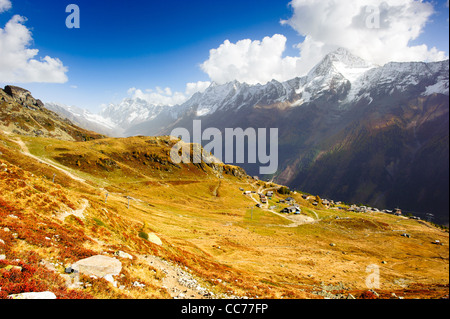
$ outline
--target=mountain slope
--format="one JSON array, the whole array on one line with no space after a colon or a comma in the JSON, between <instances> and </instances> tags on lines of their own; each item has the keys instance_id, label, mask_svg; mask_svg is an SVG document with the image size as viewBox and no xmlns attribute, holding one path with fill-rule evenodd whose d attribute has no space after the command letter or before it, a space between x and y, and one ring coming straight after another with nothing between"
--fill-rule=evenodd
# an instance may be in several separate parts
<instances>
[{"instance_id":1,"label":"mountain slope","mask_svg":"<svg viewBox=\"0 0 450 319\"><path fill-rule=\"evenodd\" d=\"M98 132L110 136L121 136L122 129L114 123L97 114L94 114L82 109L73 106L69 106L62 104L49 102L51 103L45 103L45 108L56 113L62 117L67 119L78 126L82 127L88 130Z\"/></svg>"},{"instance_id":2,"label":"mountain slope","mask_svg":"<svg viewBox=\"0 0 450 319\"><path fill-rule=\"evenodd\" d=\"M185 113L169 126L167 118L160 127L158 117L128 130L128 134L169 134L174 127L186 127L192 132L192 120L202 120L202 128L215 127L224 132L225 128L279 128L279 156L280 164L276 179L280 183L341 200L358 202L390 209L397 207L416 213L434 213L440 223L448 223L448 187L444 187L448 182L448 126L449 62L421 63L390 63L383 66L374 66L352 55L348 51L341 49L324 58L307 76L282 83L273 81L265 85L250 86L246 84L235 82L220 86L214 85L201 94L195 96L179 108L186 108ZM252 175L256 175L262 163L241 165ZM393 164L400 165L403 169L389 170ZM425 176L423 172L430 171L430 165L436 170ZM341 151L344 147L348 154L344 156Z\"/></svg>"},{"instance_id":3,"label":"mountain slope","mask_svg":"<svg viewBox=\"0 0 450 319\"><path fill-rule=\"evenodd\" d=\"M293 299L314 298L393 298L392 294L404 298L440 298L448 296L448 232L425 222L375 211L360 213L349 211L347 205L327 205L315 196L308 197L301 193L277 192L281 185L261 182L247 176L241 168L222 164L193 163L173 164L169 158L170 150L178 140L167 137L145 137L82 139L78 140L35 136L17 131L4 133L3 127L0 131L0 289L0 298L7 298L17 293L51 291L59 298L88 298L111 299L146 298L286 298ZM122 264L120 274L102 278L81 274L70 274L65 271L80 259L97 255L114 258ZM382 286L375 288L377 295L367 289L367 265L379 267L382 272ZM47 120L58 121L52 113L22 101L7 101L5 107L18 106L39 114L47 114ZM302 211L300 215L279 213L292 204L280 203L289 196L294 198ZM275 192L263 206L257 193L265 193L270 190ZM256 194L243 195L243 189ZM445 245L435 245L437 239ZM411 237L401 236L404 231Z\"/></svg>"},{"instance_id":4,"label":"mountain slope","mask_svg":"<svg viewBox=\"0 0 450 319\"><path fill-rule=\"evenodd\" d=\"M250 85L235 81L222 85L212 84L204 93L198 93L181 105L170 107L154 107L137 100L124 101L121 105L111 106L105 111L109 118L126 119L126 123L118 122L125 129L124 136L145 135L169 135L174 128L187 128L192 133L193 120L201 120L203 129L211 127L220 129L223 136L225 128L279 128L279 169L274 178L282 184L346 201L354 201L390 209L400 206L404 209L417 213L434 213L440 223L448 223L448 187L440 187L448 182L448 132L449 61L426 63L421 62L399 63L394 62L381 66L371 64L353 55L345 49L339 49L328 55L305 76L284 82L272 81L264 85ZM241 164L250 175L258 175L262 163ZM403 169L392 169L399 166ZM429 176L423 174L430 171Z\"/></svg>"},{"instance_id":5,"label":"mountain slope","mask_svg":"<svg viewBox=\"0 0 450 319\"><path fill-rule=\"evenodd\" d=\"M0 128L7 132L22 134L32 136L54 137L66 140L84 140L95 139L105 137L100 134L80 128L74 125L69 121L46 109L41 101L34 99L29 91L15 86L7 86L3 89L0 89Z\"/></svg>"}]
</instances>

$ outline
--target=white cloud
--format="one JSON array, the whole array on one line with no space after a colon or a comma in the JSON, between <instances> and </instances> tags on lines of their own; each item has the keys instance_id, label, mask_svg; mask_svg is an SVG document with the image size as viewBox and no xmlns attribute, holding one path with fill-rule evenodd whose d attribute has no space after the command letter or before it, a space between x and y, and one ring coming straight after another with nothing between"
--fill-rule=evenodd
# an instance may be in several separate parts
<instances>
[{"instance_id":1,"label":"white cloud","mask_svg":"<svg viewBox=\"0 0 450 319\"><path fill-rule=\"evenodd\" d=\"M1 13L8 10L12 7L12 5L10 1L11 0L0 0L0 13Z\"/></svg>"},{"instance_id":2,"label":"white cloud","mask_svg":"<svg viewBox=\"0 0 450 319\"><path fill-rule=\"evenodd\" d=\"M285 36L277 34L259 41L243 40L233 43L227 40L216 49L211 50L209 58L201 65L201 69L215 82L221 84L234 80L254 84L259 83L263 84L273 79L283 81L304 75L327 54L340 47L346 48L354 54L370 62L381 65L394 61L400 62L411 61L435 61L448 59L445 53L435 48L429 48L425 45L411 45L411 41L417 39L434 12L433 4L419 0L327 0L293 0L289 3L294 13L290 19L281 21L283 25L289 25L304 37L304 41L296 46L299 50L299 55L294 57L283 57L287 40Z\"/></svg>"},{"instance_id":3,"label":"white cloud","mask_svg":"<svg viewBox=\"0 0 450 319\"><path fill-rule=\"evenodd\" d=\"M283 58L283 53L285 50L287 38L284 35L276 34L271 37L266 37L261 41L253 41L249 39L241 40L234 44L227 40L218 48L210 51L209 59L201 65L201 69L208 74L212 81L221 84L234 80L245 82L250 84L265 83L275 79L283 81L296 77L295 69L297 58L287 57Z\"/></svg>"},{"instance_id":4,"label":"white cloud","mask_svg":"<svg viewBox=\"0 0 450 319\"><path fill-rule=\"evenodd\" d=\"M38 60L34 57L38 56L39 50L35 49L28 49L33 40L30 30L23 25L27 19L16 14L6 24L4 29L0 28L0 82L17 83L44 82L59 83L64 83L68 81L66 74L68 70L59 59L46 56ZM8 1L0 0L0 3L5 9Z\"/></svg>"},{"instance_id":5,"label":"white cloud","mask_svg":"<svg viewBox=\"0 0 450 319\"><path fill-rule=\"evenodd\" d=\"M207 81L197 81L199 82L191 83L187 83L185 93L186 96L190 97L196 93L199 92L201 93L205 91L211 84L211 82Z\"/></svg>"},{"instance_id":6,"label":"white cloud","mask_svg":"<svg viewBox=\"0 0 450 319\"><path fill-rule=\"evenodd\" d=\"M135 88L131 88L126 92L130 95L132 99L141 99L147 102L152 105L163 106L171 106L184 103L186 101L194 94L198 92L203 92L210 86L211 82L204 82L200 81L195 83L187 83L185 92L173 92L171 88L167 87L165 88L157 87L154 89L146 89L144 92L140 89Z\"/></svg>"},{"instance_id":7,"label":"white cloud","mask_svg":"<svg viewBox=\"0 0 450 319\"><path fill-rule=\"evenodd\" d=\"M281 22L289 25L305 38L304 42L299 44L301 63L310 67L316 63L326 54L339 47L347 48L354 54L374 63L382 65L392 61L402 62L409 61L434 61L443 60L447 58L444 52L439 51L434 47L430 49L425 45L410 45L411 41L416 40L423 31L426 24L434 13L434 9L431 3L420 0L392 0L388 2L381 0L323 0L319 1L307 0L293 0L290 4L293 10L293 16L288 20Z\"/></svg>"}]
</instances>

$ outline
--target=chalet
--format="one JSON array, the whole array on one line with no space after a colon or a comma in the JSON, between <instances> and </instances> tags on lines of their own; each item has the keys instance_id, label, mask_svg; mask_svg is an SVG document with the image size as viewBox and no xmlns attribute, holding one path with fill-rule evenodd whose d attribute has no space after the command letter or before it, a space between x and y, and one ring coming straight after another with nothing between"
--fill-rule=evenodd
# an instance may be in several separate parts
<instances>
[{"instance_id":1,"label":"chalet","mask_svg":"<svg viewBox=\"0 0 450 319\"><path fill-rule=\"evenodd\" d=\"M285 200L284 199L280 199L279 202L280 203L285 203Z\"/></svg>"},{"instance_id":2,"label":"chalet","mask_svg":"<svg viewBox=\"0 0 450 319\"><path fill-rule=\"evenodd\" d=\"M268 196L266 197L273 197L273 193L274 195L273 191L268 191L266 195Z\"/></svg>"},{"instance_id":3,"label":"chalet","mask_svg":"<svg viewBox=\"0 0 450 319\"><path fill-rule=\"evenodd\" d=\"M251 193L251 191L246 191L242 194L246 195L250 195Z\"/></svg>"},{"instance_id":4,"label":"chalet","mask_svg":"<svg viewBox=\"0 0 450 319\"><path fill-rule=\"evenodd\" d=\"M289 207L290 211L295 213L296 212L301 212L301 209L297 206L291 206L293 207Z\"/></svg>"},{"instance_id":5,"label":"chalet","mask_svg":"<svg viewBox=\"0 0 450 319\"><path fill-rule=\"evenodd\" d=\"M244 189L243 188L239 188L240 191L244 191Z\"/></svg>"},{"instance_id":6,"label":"chalet","mask_svg":"<svg viewBox=\"0 0 450 319\"><path fill-rule=\"evenodd\" d=\"M298 207L292 206L291 207L285 208L280 212L284 213L288 213L286 214L300 212L300 209Z\"/></svg>"},{"instance_id":7,"label":"chalet","mask_svg":"<svg viewBox=\"0 0 450 319\"><path fill-rule=\"evenodd\" d=\"M264 198L261 198L261 202L264 204L268 203L267 202L267 200L264 196Z\"/></svg>"},{"instance_id":8,"label":"chalet","mask_svg":"<svg viewBox=\"0 0 450 319\"><path fill-rule=\"evenodd\" d=\"M309 196L304 194L303 193L302 198L306 200L308 197Z\"/></svg>"},{"instance_id":9,"label":"chalet","mask_svg":"<svg viewBox=\"0 0 450 319\"><path fill-rule=\"evenodd\" d=\"M253 176L254 181L255 180L259 180L259 177L257 176Z\"/></svg>"},{"instance_id":10,"label":"chalet","mask_svg":"<svg viewBox=\"0 0 450 319\"><path fill-rule=\"evenodd\" d=\"M315 200L312 204L315 206L317 206L319 203L316 201Z\"/></svg>"},{"instance_id":11,"label":"chalet","mask_svg":"<svg viewBox=\"0 0 450 319\"><path fill-rule=\"evenodd\" d=\"M323 199L325 200L322 200L322 204L327 206L330 205L330 201L327 200L327 199Z\"/></svg>"},{"instance_id":12,"label":"chalet","mask_svg":"<svg viewBox=\"0 0 450 319\"><path fill-rule=\"evenodd\" d=\"M286 203L293 202L295 202L295 199L291 197L289 197L285 199Z\"/></svg>"},{"instance_id":13,"label":"chalet","mask_svg":"<svg viewBox=\"0 0 450 319\"><path fill-rule=\"evenodd\" d=\"M402 216L402 212L401 209L397 208L396 210L395 208L394 215L398 216Z\"/></svg>"}]
</instances>

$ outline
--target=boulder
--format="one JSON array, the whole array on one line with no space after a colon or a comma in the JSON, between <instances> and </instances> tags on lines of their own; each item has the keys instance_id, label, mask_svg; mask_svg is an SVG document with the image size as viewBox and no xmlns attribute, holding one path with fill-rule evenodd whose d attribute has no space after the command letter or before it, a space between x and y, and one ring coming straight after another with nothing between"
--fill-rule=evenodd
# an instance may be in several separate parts
<instances>
[{"instance_id":1,"label":"boulder","mask_svg":"<svg viewBox=\"0 0 450 319\"><path fill-rule=\"evenodd\" d=\"M115 276L119 275L122 269L122 263L117 259L102 255L97 255L84 259L80 260L75 263L71 266L74 272L78 272L86 275L100 277L100 278L110 275Z\"/></svg>"},{"instance_id":2,"label":"boulder","mask_svg":"<svg viewBox=\"0 0 450 319\"><path fill-rule=\"evenodd\" d=\"M163 244L161 240L157 235L153 233L149 233L148 236L148 241L149 241L157 245L162 246L162 244Z\"/></svg>"},{"instance_id":3,"label":"boulder","mask_svg":"<svg viewBox=\"0 0 450 319\"><path fill-rule=\"evenodd\" d=\"M44 104L39 100L34 99L30 92L28 90L18 87L9 85L5 87L4 92L8 94L10 96L18 103L30 109L35 110L40 109L44 107Z\"/></svg>"},{"instance_id":4,"label":"boulder","mask_svg":"<svg viewBox=\"0 0 450 319\"><path fill-rule=\"evenodd\" d=\"M11 299L57 299L56 295L52 292L47 291L45 292L30 292L18 294L9 295L8 298Z\"/></svg>"}]
</instances>

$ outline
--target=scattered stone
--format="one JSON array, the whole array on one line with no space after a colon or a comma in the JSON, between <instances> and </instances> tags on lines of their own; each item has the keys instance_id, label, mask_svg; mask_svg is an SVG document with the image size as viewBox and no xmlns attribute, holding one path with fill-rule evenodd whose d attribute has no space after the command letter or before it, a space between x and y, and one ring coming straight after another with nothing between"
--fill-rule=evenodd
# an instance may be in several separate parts
<instances>
[{"instance_id":1,"label":"scattered stone","mask_svg":"<svg viewBox=\"0 0 450 319\"><path fill-rule=\"evenodd\" d=\"M9 271L13 269L17 270L22 271L22 267L18 266L11 265L7 265L7 266L3 268L8 271Z\"/></svg>"},{"instance_id":2,"label":"scattered stone","mask_svg":"<svg viewBox=\"0 0 450 319\"><path fill-rule=\"evenodd\" d=\"M106 274L108 275L103 276L103 280L104 279L113 284L114 287L117 287L117 283L114 278L111 274Z\"/></svg>"},{"instance_id":3,"label":"scattered stone","mask_svg":"<svg viewBox=\"0 0 450 319\"><path fill-rule=\"evenodd\" d=\"M335 243L331 243L330 246L335 247L337 245Z\"/></svg>"},{"instance_id":4,"label":"scattered stone","mask_svg":"<svg viewBox=\"0 0 450 319\"><path fill-rule=\"evenodd\" d=\"M375 290L371 289L370 288L369 292L373 293L378 299L379 295Z\"/></svg>"},{"instance_id":5,"label":"scattered stone","mask_svg":"<svg viewBox=\"0 0 450 319\"><path fill-rule=\"evenodd\" d=\"M382 261L382 264L387 264L387 262L386 261Z\"/></svg>"},{"instance_id":6,"label":"scattered stone","mask_svg":"<svg viewBox=\"0 0 450 319\"><path fill-rule=\"evenodd\" d=\"M132 261L133 257L133 256L125 252L121 251L117 251L116 253L115 251L115 255L121 258L131 259Z\"/></svg>"},{"instance_id":7,"label":"scattered stone","mask_svg":"<svg viewBox=\"0 0 450 319\"><path fill-rule=\"evenodd\" d=\"M134 283L133 281L133 286L135 287L144 288L145 286L146 285L137 281L135 281Z\"/></svg>"},{"instance_id":8,"label":"scattered stone","mask_svg":"<svg viewBox=\"0 0 450 319\"><path fill-rule=\"evenodd\" d=\"M70 267L66 267L65 269L65 273L70 274L74 272L74 269L73 268L69 266Z\"/></svg>"}]
</instances>

